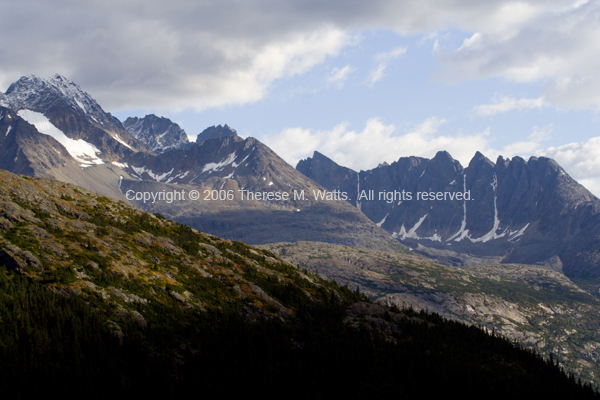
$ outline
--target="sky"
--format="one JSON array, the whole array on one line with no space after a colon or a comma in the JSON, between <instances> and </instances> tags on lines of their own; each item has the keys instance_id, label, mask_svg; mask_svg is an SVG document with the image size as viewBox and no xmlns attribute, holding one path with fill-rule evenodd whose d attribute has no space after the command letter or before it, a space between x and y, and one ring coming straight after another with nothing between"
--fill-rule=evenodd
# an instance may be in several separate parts
<instances>
[{"instance_id":1,"label":"sky","mask_svg":"<svg viewBox=\"0 0 600 400\"><path fill-rule=\"evenodd\" d=\"M228 123L241 136L260 139L293 166L317 150L338 163L358 171L407 156L433 157L437 151L446 150L466 167L477 150L489 158L545 156L555 159L570 175L600 197L600 5L599 1L407 0L392 1L378 0L247 0L243 1L155 0L0 0L0 91L25 74L49 77L59 72L94 97L104 109L121 119L153 113L176 121L192 138L209 126Z\"/></svg>"}]
</instances>

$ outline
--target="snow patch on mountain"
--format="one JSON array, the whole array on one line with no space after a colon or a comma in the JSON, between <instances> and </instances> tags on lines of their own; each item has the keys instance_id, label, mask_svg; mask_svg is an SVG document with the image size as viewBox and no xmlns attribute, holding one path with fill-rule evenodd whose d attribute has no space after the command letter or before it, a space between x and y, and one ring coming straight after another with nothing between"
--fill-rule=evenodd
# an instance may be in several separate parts
<instances>
[{"instance_id":1,"label":"snow patch on mountain","mask_svg":"<svg viewBox=\"0 0 600 400\"><path fill-rule=\"evenodd\" d=\"M383 223L384 223L386 219L389 215L389 212L380 222L376 224L377 226L381 227Z\"/></svg>"},{"instance_id":2,"label":"snow patch on mountain","mask_svg":"<svg viewBox=\"0 0 600 400\"><path fill-rule=\"evenodd\" d=\"M531 223L527 223L523 228L515 232L513 231L512 230L509 234L509 241L513 241L523 235L525 231L528 227L530 224Z\"/></svg>"},{"instance_id":3,"label":"snow patch on mountain","mask_svg":"<svg viewBox=\"0 0 600 400\"><path fill-rule=\"evenodd\" d=\"M114 161L110 163L120 168L124 169L128 167L128 164L126 163L122 163Z\"/></svg>"},{"instance_id":4,"label":"snow patch on mountain","mask_svg":"<svg viewBox=\"0 0 600 400\"><path fill-rule=\"evenodd\" d=\"M461 223L461 227L457 233L456 233L446 240L448 242L454 239L455 241L459 242L468 235L468 231L466 228L466 221L467 215L466 200L464 200L463 203L463 219ZM466 174L463 174L463 192L466 192Z\"/></svg>"},{"instance_id":5,"label":"snow patch on mountain","mask_svg":"<svg viewBox=\"0 0 600 400\"><path fill-rule=\"evenodd\" d=\"M151 169L146 169L146 167L145 166L139 167L131 166L131 167L135 172L135 173L141 177L143 173L145 173L156 181L160 182L171 174L174 170L174 168L173 168L168 172L160 174L158 174L154 173Z\"/></svg>"},{"instance_id":6,"label":"snow patch on mountain","mask_svg":"<svg viewBox=\"0 0 600 400\"><path fill-rule=\"evenodd\" d=\"M45 115L31 110L23 109L18 111L18 115L29 123L35 126L40 133L48 135L52 137L64 146L71 156L84 166L103 164L105 162L96 155L102 152L92 144L80 139L75 140L68 137L59 129L51 123Z\"/></svg>"},{"instance_id":7,"label":"snow patch on mountain","mask_svg":"<svg viewBox=\"0 0 600 400\"><path fill-rule=\"evenodd\" d=\"M224 167L231 164L235 161L236 157L236 153L234 152L224 159L217 163L208 163L204 165L202 172L203 173L208 171L209 173L222 171Z\"/></svg>"},{"instance_id":8,"label":"snow patch on mountain","mask_svg":"<svg viewBox=\"0 0 600 400\"><path fill-rule=\"evenodd\" d=\"M171 174L174 170L174 168L173 167L170 171L162 174L155 174L150 170L146 171L149 176L150 176L158 182L162 181L165 178Z\"/></svg>"},{"instance_id":9,"label":"snow patch on mountain","mask_svg":"<svg viewBox=\"0 0 600 400\"><path fill-rule=\"evenodd\" d=\"M358 200L360 192L360 177L357 173L357 197L356 206L359 211L361 211L361 204Z\"/></svg>"},{"instance_id":10,"label":"snow patch on mountain","mask_svg":"<svg viewBox=\"0 0 600 400\"><path fill-rule=\"evenodd\" d=\"M435 233L431 236L423 238L428 240L441 242L442 240L441 236L439 234Z\"/></svg>"},{"instance_id":11,"label":"snow patch on mountain","mask_svg":"<svg viewBox=\"0 0 600 400\"><path fill-rule=\"evenodd\" d=\"M500 222L498 218L497 200L497 196L494 196L494 224L492 229L488 233L481 237L476 239L469 238L473 243L482 242L486 242L495 239L501 238L505 236L507 232L506 228L500 235L496 233L499 228ZM493 179L491 185L495 193L497 192L498 182L497 176L494 172Z\"/></svg>"},{"instance_id":12,"label":"snow patch on mountain","mask_svg":"<svg viewBox=\"0 0 600 400\"><path fill-rule=\"evenodd\" d=\"M116 133L113 137L114 139L128 148L133 150L131 146L130 146L117 134Z\"/></svg>"},{"instance_id":13,"label":"snow patch on mountain","mask_svg":"<svg viewBox=\"0 0 600 400\"><path fill-rule=\"evenodd\" d=\"M500 222L498 218L497 202L497 198L495 195L494 200L494 209L495 213L494 218L494 223L493 227L488 233L481 237L476 239L469 238L473 243L482 242L486 242L494 239L503 238L506 234L506 229L503 233L499 234L496 233L499 228Z\"/></svg>"},{"instance_id":14,"label":"snow patch on mountain","mask_svg":"<svg viewBox=\"0 0 600 400\"><path fill-rule=\"evenodd\" d=\"M250 155L249 153L239 164L234 162L232 164L233 167L236 168L240 165L244 163L248 158Z\"/></svg>"},{"instance_id":15,"label":"snow patch on mountain","mask_svg":"<svg viewBox=\"0 0 600 400\"><path fill-rule=\"evenodd\" d=\"M76 98L74 98L74 100L79 107L84 113L86 112L86 108L84 104L79 100Z\"/></svg>"},{"instance_id":16,"label":"snow patch on mountain","mask_svg":"<svg viewBox=\"0 0 600 400\"><path fill-rule=\"evenodd\" d=\"M421 239L416 233L416 231L421 225L425 219L428 215L429 214L425 214L424 216L420 218L414 226L407 232L406 233L406 228L402 224L400 231L396 236L392 235L395 239L398 235L403 240L407 238L414 239Z\"/></svg>"}]
</instances>

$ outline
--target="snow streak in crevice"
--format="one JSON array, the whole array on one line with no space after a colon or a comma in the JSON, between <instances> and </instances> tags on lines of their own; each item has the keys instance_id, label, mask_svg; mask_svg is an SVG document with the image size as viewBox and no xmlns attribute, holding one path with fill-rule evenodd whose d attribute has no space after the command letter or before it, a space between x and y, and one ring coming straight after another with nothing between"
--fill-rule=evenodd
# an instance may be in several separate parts
<instances>
[{"instance_id":1,"label":"snow streak in crevice","mask_svg":"<svg viewBox=\"0 0 600 400\"><path fill-rule=\"evenodd\" d=\"M493 180L491 184L494 192L494 224L492 229L488 233L481 237L476 239L469 238L473 243L480 242L486 242L490 240L501 238L505 236L507 231L506 230L500 234L496 233L499 228L500 222L498 217L497 200L497 191L498 183L497 176L494 172Z\"/></svg>"},{"instance_id":2,"label":"snow streak in crevice","mask_svg":"<svg viewBox=\"0 0 600 400\"><path fill-rule=\"evenodd\" d=\"M460 230L455 234L446 240L447 242L452 240L454 239L456 241L460 241L468 235L468 230L466 229L467 213L466 204L466 200L463 200L463 219L462 221ZM466 191L466 174L464 174L463 177L463 193L467 192Z\"/></svg>"}]
</instances>

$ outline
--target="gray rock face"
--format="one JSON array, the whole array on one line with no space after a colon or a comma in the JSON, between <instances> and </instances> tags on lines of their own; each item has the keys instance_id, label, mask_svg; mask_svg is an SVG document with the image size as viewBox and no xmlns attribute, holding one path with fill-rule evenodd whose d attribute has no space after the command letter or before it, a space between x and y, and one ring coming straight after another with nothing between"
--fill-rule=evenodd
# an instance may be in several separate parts
<instances>
[{"instance_id":1,"label":"gray rock face","mask_svg":"<svg viewBox=\"0 0 600 400\"><path fill-rule=\"evenodd\" d=\"M416 157L404 157L393 163L358 173L338 165L317 152L312 158L299 162L297 169L330 190L339 190L347 193L348 201L403 243L453 266L493 261L549 264L561 268L570 276L600 275L600 268L596 267L600 254L594 250L600 242L600 201L575 181L553 160L542 157L526 161L519 157L507 160L500 156L495 164L478 152L465 169L446 152L439 152L432 160Z\"/></svg>"},{"instance_id":2,"label":"gray rock face","mask_svg":"<svg viewBox=\"0 0 600 400\"><path fill-rule=\"evenodd\" d=\"M207 128L198 135L196 139L196 143L200 144L207 140L212 139L225 137L230 136L238 136L236 131L226 124L223 126L220 125L216 126L212 126Z\"/></svg>"},{"instance_id":3,"label":"gray rock face","mask_svg":"<svg viewBox=\"0 0 600 400\"><path fill-rule=\"evenodd\" d=\"M62 145L50 136L41 134L30 124L17 115L15 111L0 106L0 168L8 170L13 172L32 176L37 173L43 174L47 168L60 168L66 165L76 168L76 164Z\"/></svg>"},{"instance_id":4,"label":"gray rock face","mask_svg":"<svg viewBox=\"0 0 600 400\"><path fill-rule=\"evenodd\" d=\"M132 136L148 145L155 153L162 153L166 151L184 147L189 143L187 135L185 131L179 127L179 125L164 117L158 117L151 113L143 118L131 117L126 119L123 124L125 128Z\"/></svg>"}]
</instances>

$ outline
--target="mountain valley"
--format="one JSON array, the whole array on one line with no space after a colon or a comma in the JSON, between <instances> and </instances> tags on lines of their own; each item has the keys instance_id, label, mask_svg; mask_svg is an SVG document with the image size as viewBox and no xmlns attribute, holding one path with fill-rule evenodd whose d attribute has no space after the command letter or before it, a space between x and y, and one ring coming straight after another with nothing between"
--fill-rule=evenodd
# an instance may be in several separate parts
<instances>
[{"instance_id":1,"label":"mountain valley","mask_svg":"<svg viewBox=\"0 0 600 400\"><path fill-rule=\"evenodd\" d=\"M345 396L436 396L449 393L496 398L526 394L551 398L596 398L591 386L578 384L572 375L566 376L557 364L476 327L451 322L429 313L380 306L356 292L291 265L268 251L201 233L188 227L71 185L53 180L20 176L0 171L0 256L4 265L0 269L0 392L7 397L34 398L49 392L68 398L80 397L83 390L92 398L144 396L176 396L180 398L239 396L253 388L266 398L279 398L282 392L299 385L289 398ZM428 385L434 379L439 385Z\"/></svg>"},{"instance_id":2,"label":"mountain valley","mask_svg":"<svg viewBox=\"0 0 600 400\"><path fill-rule=\"evenodd\" d=\"M341 367L347 385L359 376L342 365L353 340L363 341L365 330L386 343L411 343L413 326L478 327L535 350L586 381L598 385L600 353L600 291L600 201L566 173L556 162L547 158L500 158L494 163L478 152L466 168L444 151L430 159L406 156L368 171L355 172L318 153L292 167L258 139L240 137L228 124L205 128L192 143L180 125L155 115L118 121L76 84L57 74L51 78L23 77L0 96L0 169L0 194L0 229L4 279L29 282L74 301L88 313L97 311L106 336L124 344L129 339L163 334L177 343L163 353L168 365L196 365L191 369L172 367L162 385L197 378L197 337L219 335L204 326L225 316L224 332L241 345L231 347L229 355L252 343L235 337L237 327L259 342L256 352L242 357L258 357L270 344L258 338L265 329L278 338L287 373L299 373L289 360L338 358L305 378L328 387L319 374ZM372 390L370 380L390 384L371 354L363 353L362 394ZM142 351L161 376L164 366L154 358L164 342L150 340ZM280 381L273 387L281 389L292 383L264 360L260 371ZM317 353L330 345L340 331L346 343L318 357ZM308 342L315 344L307 359L295 357ZM199 323L205 331L196 331L174 317ZM203 368L202 382L208 385L216 376ZM329 318L334 321L325 333L316 327ZM481 359L468 365L496 369ZM141 377L130 371L122 373L135 381ZM437 193L451 193L451 199L436 198ZM177 337L179 327L192 336ZM163 312L175 313L171 319L160 317ZM255 382L260 376L250 375L245 382Z\"/></svg>"}]
</instances>

